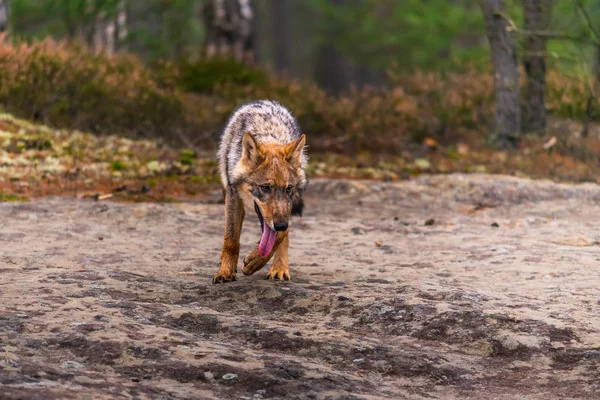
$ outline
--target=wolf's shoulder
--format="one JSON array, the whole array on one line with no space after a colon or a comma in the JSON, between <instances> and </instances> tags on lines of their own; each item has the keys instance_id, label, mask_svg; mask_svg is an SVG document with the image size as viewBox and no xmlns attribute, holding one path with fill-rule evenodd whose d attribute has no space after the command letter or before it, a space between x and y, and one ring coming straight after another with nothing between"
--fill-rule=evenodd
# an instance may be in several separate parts
<instances>
[{"instance_id":1,"label":"wolf's shoulder","mask_svg":"<svg viewBox=\"0 0 600 400\"><path fill-rule=\"evenodd\" d=\"M234 110L233 114L235 114L239 111L278 111L289 112L289 110L279 102L275 100L265 99L261 99L248 102L241 105Z\"/></svg>"},{"instance_id":2,"label":"wolf's shoulder","mask_svg":"<svg viewBox=\"0 0 600 400\"><path fill-rule=\"evenodd\" d=\"M235 119L242 116L251 117L254 115L267 115L276 119L285 120L292 119L296 121L289 109L277 101L264 99L265 100L255 100L241 105L234 110L231 115L231 119Z\"/></svg>"},{"instance_id":3,"label":"wolf's shoulder","mask_svg":"<svg viewBox=\"0 0 600 400\"><path fill-rule=\"evenodd\" d=\"M274 100L256 100L242 105L233 112L228 122L223 136L234 135L236 141L241 141L241 136L245 132L250 132L255 135L255 138L260 141L288 143L296 139L300 136L300 127L297 120L285 106Z\"/></svg>"}]
</instances>

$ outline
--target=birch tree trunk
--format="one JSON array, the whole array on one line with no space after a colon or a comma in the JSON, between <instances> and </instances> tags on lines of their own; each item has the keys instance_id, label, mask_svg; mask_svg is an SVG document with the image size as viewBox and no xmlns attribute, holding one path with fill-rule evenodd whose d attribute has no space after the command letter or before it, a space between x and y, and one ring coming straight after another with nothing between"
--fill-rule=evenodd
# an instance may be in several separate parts
<instances>
[{"instance_id":1,"label":"birch tree trunk","mask_svg":"<svg viewBox=\"0 0 600 400\"><path fill-rule=\"evenodd\" d=\"M111 26L111 21L107 19L105 13L101 10L95 17L92 23L93 25L92 29L93 31L93 47L94 51L98 53L103 52L107 53L108 55L112 54L114 49L108 47L114 43L109 43L109 34L112 33L114 34L114 26Z\"/></svg>"},{"instance_id":2,"label":"birch tree trunk","mask_svg":"<svg viewBox=\"0 0 600 400\"><path fill-rule=\"evenodd\" d=\"M122 0L118 2L114 8L101 8L98 4L91 0L86 0L84 14L80 15L77 21L72 21L74 16L70 16L66 21L70 21L78 26L79 37L95 52L100 53L104 53L109 56L114 54L125 46L128 31L127 26L128 22L127 13L127 0Z\"/></svg>"},{"instance_id":3,"label":"birch tree trunk","mask_svg":"<svg viewBox=\"0 0 600 400\"><path fill-rule=\"evenodd\" d=\"M117 51L127 51L128 25L128 9L126 0L121 0L119 3L117 12L116 21L116 35Z\"/></svg>"},{"instance_id":4,"label":"birch tree trunk","mask_svg":"<svg viewBox=\"0 0 600 400\"><path fill-rule=\"evenodd\" d=\"M0 0L0 33L8 32L9 28L9 17L8 0Z\"/></svg>"},{"instance_id":5,"label":"birch tree trunk","mask_svg":"<svg viewBox=\"0 0 600 400\"><path fill-rule=\"evenodd\" d=\"M204 25L207 32L207 38L205 46L204 53L207 57L232 55L238 61L252 63L255 57L253 24L254 18L254 13L251 0L204 0L203 15Z\"/></svg>"}]
</instances>

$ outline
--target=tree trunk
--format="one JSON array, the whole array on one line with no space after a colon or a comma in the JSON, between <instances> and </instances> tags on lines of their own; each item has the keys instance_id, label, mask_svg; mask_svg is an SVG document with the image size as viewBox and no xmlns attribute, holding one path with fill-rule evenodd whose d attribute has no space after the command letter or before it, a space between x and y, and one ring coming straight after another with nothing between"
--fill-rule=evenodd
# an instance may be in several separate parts
<instances>
[{"instance_id":1,"label":"tree trunk","mask_svg":"<svg viewBox=\"0 0 600 400\"><path fill-rule=\"evenodd\" d=\"M116 36L117 50L122 51L127 50L128 24L128 10L126 0L122 0L119 2L116 20Z\"/></svg>"},{"instance_id":2,"label":"tree trunk","mask_svg":"<svg viewBox=\"0 0 600 400\"><path fill-rule=\"evenodd\" d=\"M314 76L318 85L324 89L330 94L335 95L339 95L349 86L349 82L353 82L353 75L352 66L339 50L332 44L335 33L327 32L322 41L318 46L315 52L315 69ZM337 6L342 5L344 0L328 0L332 6Z\"/></svg>"},{"instance_id":3,"label":"tree trunk","mask_svg":"<svg viewBox=\"0 0 600 400\"><path fill-rule=\"evenodd\" d=\"M162 23L160 3L155 0L130 0L126 2L127 27L128 33L127 43L128 51L141 55L146 60L151 59L156 53L155 41L150 44L145 40L149 37L154 38L160 38L163 34L163 27Z\"/></svg>"},{"instance_id":4,"label":"tree trunk","mask_svg":"<svg viewBox=\"0 0 600 400\"><path fill-rule=\"evenodd\" d=\"M101 52L109 56L121 49L127 36L127 13L126 0L121 0L116 4L114 9L106 9L98 8L96 3L89 3L89 19L88 26L84 26L83 30L88 32L87 36L89 37L88 42L95 52Z\"/></svg>"},{"instance_id":5,"label":"tree trunk","mask_svg":"<svg viewBox=\"0 0 600 400\"><path fill-rule=\"evenodd\" d=\"M206 37L202 54L207 57L213 57L217 52L217 37L218 35L216 23L216 16L215 1L211 0L203 0L202 5L202 20L205 32Z\"/></svg>"},{"instance_id":6,"label":"tree trunk","mask_svg":"<svg viewBox=\"0 0 600 400\"><path fill-rule=\"evenodd\" d=\"M497 144L503 147L514 147L518 144L521 125L521 119L519 97L519 77L515 45L508 21L505 15L505 5L503 0L481 0L481 6L485 21L487 35L490 45L492 62L494 71L495 93L496 108L494 133Z\"/></svg>"},{"instance_id":7,"label":"tree trunk","mask_svg":"<svg viewBox=\"0 0 600 400\"><path fill-rule=\"evenodd\" d=\"M546 38L533 34L526 37L523 59L527 77L526 98L524 112L524 121L523 128L525 131L541 133L545 132L546 126L545 91L546 69L545 55L546 51ZM545 31L549 28L552 5L552 0L523 0L523 6L525 26L525 30L534 32L541 31Z\"/></svg>"},{"instance_id":8,"label":"tree trunk","mask_svg":"<svg viewBox=\"0 0 600 400\"><path fill-rule=\"evenodd\" d=\"M288 18L289 4L289 0L271 0L272 16L272 27L274 53L273 51L275 68L278 72L287 71L289 68L289 63L290 55L289 51L291 43L289 41L289 23Z\"/></svg>"},{"instance_id":9,"label":"tree trunk","mask_svg":"<svg viewBox=\"0 0 600 400\"><path fill-rule=\"evenodd\" d=\"M207 34L207 38L204 53L209 57L216 55L231 55L240 62L244 61L249 63L253 63L255 58L254 49L254 36L253 27L254 13L251 0L204 0L203 14L204 24Z\"/></svg>"},{"instance_id":10,"label":"tree trunk","mask_svg":"<svg viewBox=\"0 0 600 400\"><path fill-rule=\"evenodd\" d=\"M108 55L112 55L114 51L114 37L115 29L114 22L111 18L107 18L105 11L99 11L94 17L92 24L93 36L93 50L97 53L104 53Z\"/></svg>"},{"instance_id":11,"label":"tree trunk","mask_svg":"<svg viewBox=\"0 0 600 400\"><path fill-rule=\"evenodd\" d=\"M237 56L239 60L250 64L255 62L254 45L254 34L253 30L254 12L252 6L252 0L238 0L239 19L237 23L238 27L236 37Z\"/></svg>"},{"instance_id":12,"label":"tree trunk","mask_svg":"<svg viewBox=\"0 0 600 400\"><path fill-rule=\"evenodd\" d=\"M112 17L107 16L105 12L101 12L96 18L95 25L95 52L101 52L109 56L114 54L116 47L116 19Z\"/></svg>"},{"instance_id":13,"label":"tree trunk","mask_svg":"<svg viewBox=\"0 0 600 400\"><path fill-rule=\"evenodd\" d=\"M9 28L9 18L8 1L6 0L0 0L0 33L8 32Z\"/></svg>"},{"instance_id":14,"label":"tree trunk","mask_svg":"<svg viewBox=\"0 0 600 400\"><path fill-rule=\"evenodd\" d=\"M592 87L587 99L586 104L586 109L584 123L583 128L581 134L582 137L588 137L590 125L594 119L595 116L593 111L595 102L598 102L597 94L600 87L600 45L596 44L594 47L595 60L594 71L594 78Z\"/></svg>"}]
</instances>

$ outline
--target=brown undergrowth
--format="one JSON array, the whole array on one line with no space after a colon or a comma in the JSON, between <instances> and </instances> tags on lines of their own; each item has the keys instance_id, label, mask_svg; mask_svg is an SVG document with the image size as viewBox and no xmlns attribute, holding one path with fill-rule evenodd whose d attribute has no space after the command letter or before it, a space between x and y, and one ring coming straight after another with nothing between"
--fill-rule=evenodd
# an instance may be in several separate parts
<instances>
[{"instance_id":1,"label":"brown undergrowth","mask_svg":"<svg viewBox=\"0 0 600 400\"><path fill-rule=\"evenodd\" d=\"M309 176L395 180L426 173L479 172L510 174L567 181L599 181L600 132L592 121L600 117L600 107L594 102L588 103L590 87L587 77L562 75L552 70L548 75L548 105L552 117L546 137L524 136L520 148L513 151L499 151L490 146L486 139L493 114L493 81L489 74L467 69L459 73L390 73L390 87L356 89L335 99L313 84L270 76L265 71L221 59L173 62L146 65L131 55L120 55L109 58L63 43L47 40L30 44L13 44L0 40L0 105L7 113L0 115L0 201L18 201L30 197L58 194L137 200L169 201L184 198L195 198L220 187L214 152L222 126L236 106L248 101L263 98L279 100L291 110L307 134L311 160ZM592 119L586 138L582 137L583 126L573 120Z\"/></svg>"},{"instance_id":2,"label":"brown undergrowth","mask_svg":"<svg viewBox=\"0 0 600 400\"><path fill-rule=\"evenodd\" d=\"M454 73L420 72L405 73L390 71L388 85L383 88L367 87L353 90L338 97L332 97L314 84L270 75L258 68L245 66L226 59L167 62L146 65L134 56L125 54L109 57L67 44L47 39L42 42L15 44L0 39L0 105L14 115L61 129L79 130L104 135L116 134L124 137L162 139L176 146L187 146L214 152L220 131L231 112L243 102L264 98L276 99L287 106L297 118L306 133L312 150L353 154L361 152L396 154L403 151L417 151L427 137L434 139L443 146L454 147L472 137L487 137L493 117L493 82L491 74L468 68ZM554 119L600 119L600 105L593 101L588 104L591 85L588 76L567 75L551 70L548 75L548 107Z\"/></svg>"}]
</instances>

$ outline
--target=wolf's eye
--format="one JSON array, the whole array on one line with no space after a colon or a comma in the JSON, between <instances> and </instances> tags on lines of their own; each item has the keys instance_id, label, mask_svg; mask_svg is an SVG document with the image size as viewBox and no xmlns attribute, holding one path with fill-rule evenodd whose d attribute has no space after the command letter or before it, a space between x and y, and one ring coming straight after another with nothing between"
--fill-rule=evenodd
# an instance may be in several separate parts
<instances>
[{"instance_id":1,"label":"wolf's eye","mask_svg":"<svg viewBox=\"0 0 600 400\"><path fill-rule=\"evenodd\" d=\"M263 193L269 193L271 188L270 189L270 185L261 185L260 188Z\"/></svg>"},{"instance_id":2,"label":"wolf's eye","mask_svg":"<svg viewBox=\"0 0 600 400\"><path fill-rule=\"evenodd\" d=\"M286 189L288 194L293 192L294 187L292 186L294 185L288 185Z\"/></svg>"}]
</instances>

